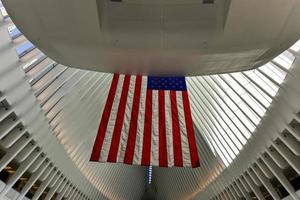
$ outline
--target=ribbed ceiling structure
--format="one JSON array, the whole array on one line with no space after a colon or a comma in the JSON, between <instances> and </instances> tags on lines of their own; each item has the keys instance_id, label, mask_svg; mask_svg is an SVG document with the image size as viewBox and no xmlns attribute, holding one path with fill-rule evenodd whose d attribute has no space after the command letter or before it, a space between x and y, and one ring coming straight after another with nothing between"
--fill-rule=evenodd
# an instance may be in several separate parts
<instances>
[{"instance_id":1,"label":"ribbed ceiling structure","mask_svg":"<svg viewBox=\"0 0 300 200\"><path fill-rule=\"evenodd\" d=\"M244 196L243 189L236 189L234 177L243 172L271 142L277 138L277 134L266 134L275 130L279 133L284 130L283 126L290 121L291 116L295 117L295 112L288 112L292 110L297 110L300 106L297 100L288 99L289 95L299 99L299 88L295 88L299 68L296 64L300 43L296 44L265 65L253 70L235 73L204 76L188 77L187 81L190 97L201 167L193 169L187 168L153 168L153 186L157 192L158 199L232 199L230 195L234 194L234 198ZM61 154L66 155L65 160L55 161L59 169L64 162L74 166L70 171L78 170L82 175L82 180L87 181L86 190L76 196L66 196L70 199L108 199L140 199L145 190L146 180L146 168L121 164L104 164L89 162L89 158L108 91L112 74L101 73L76 69L61 65L53 61L33 46L17 28L10 19L0 3L1 14L0 22L0 59L0 77L9 76L10 66L22 71L19 81L10 86L0 88L2 92L26 83L31 89L27 92L35 99L35 106L39 106L44 117L43 122L47 128L47 134L53 134L48 139L56 145L43 143L36 137L37 143L41 145L46 154L57 148L62 148ZM253 190L255 195L260 198L260 194L255 188L250 180L246 178L247 184L243 185L249 193ZM294 144L294 153L299 151L299 135L292 133L292 137L298 138ZM299 155L296 154L296 164L290 166L295 169L299 169ZM246 163L241 164L247 157L249 151L253 152ZM265 124L274 124L268 131L264 128ZM279 112L277 106L286 111L286 113ZM293 195L294 191L287 190L289 194ZM67 174L67 168L61 172ZM85 187L78 186L78 191ZM10 58L10 64L5 63ZM73 181L81 182L79 178ZM256 182L261 185L262 180ZM51 159L57 159L52 155ZM277 157L271 157L277 161Z\"/></svg>"}]
</instances>

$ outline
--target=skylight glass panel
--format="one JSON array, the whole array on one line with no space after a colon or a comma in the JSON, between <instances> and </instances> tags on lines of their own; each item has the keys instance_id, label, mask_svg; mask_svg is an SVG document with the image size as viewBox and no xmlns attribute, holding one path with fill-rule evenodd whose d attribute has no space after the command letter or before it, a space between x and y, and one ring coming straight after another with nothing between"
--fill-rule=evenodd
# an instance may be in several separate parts
<instances>
[{"instance_id":1,"label":"skylight glass panel","mask_svg":"<svg viewBox=\"0 0 300 200\"><path fill-rule=\"evenodd\" d=\"M262 90L268 94L268 95L272 96L272 97L276 95L276 91L274 91L274 89L267 84L263 79L267 80L269 83L270 81L266 79L263 75L260 74L262 73L257 72L254 70L250 72L245 72L246 75L262 89L264 89Z\"/></svg>"},{"instance_id":2,"label":"skylight glass panel","mask_svg":"<svg viewBox=\"0 0 300 200\"><path fill-rule=\"evenodd\" d=\"M220 110L218 114L220 115L219 118L222 119L222 123L223 123L225 127L229 125L228 124L232 123L231 122L230 118L228 117L227 117L226 113L223 112L223 110Z\"/></svg>"},{"instance_id":3,"label":"skylight glass panel","mask_svg":"<svg viewBox=\"0 0 300 200\"><path fill-rule=\"evenodd\" d=\"M219 104L222 109L222 110L226 115L228 118L228 119L232 119L230 118L234 117L234 113L232 111L226 104L222 102L223 103Z\"/></svg>"},{"instance_id":4,"label":"skylight glass panel","mask_svg":"<svg viewBox=\"0 0 300 200\"><path fill-rule=\"evenodd\" d=\"M232 138L229 138L227 134L228 133L226 133L222 130L221 129L221 133L226 142L226 149L230 149L230 151L228 150L231 154L231 157L235 157L238 153L239 151L235 144L232 140Z\"/></svg>"},{"instance_id":5,"label":"skylight glass panel","mask_svg":"<svg viewBox=\"0 0 300 200\"><path fill-rule=\"evenodd\" d=\"M229 127L230 127L232 131L231 134L235 136L238 139L239 143L235 143L238 145L239 149L242 149L243 146L247 141L244 135L242 135L241 131L237 128L235 124L231 123L230 122ZM240 142L240 146L239 144Z\"/></svg>"},{"instance_id":6,"label":"skylight glass panel","mask_svg":"<svg viewBox=\"0 0 300 200\"><path fill-rule=\"evenodd\" d=\"M237 105L243 100L234 92L236 91L234 91L230 88L229 87L226 91L229 98Z\"/></svg>"},{"instance_id":7,"label":"skylight glass panel","mask_svg":"<svg viewBox=\"0 0 300 200\"><path fill-rule=\"evenodd\" d=\"M238 81L242 84L243 82L243 86L246 91L246 93L252 96L258 103L262 104L262 108L263 106L264 108L270 105L269 101L265 98L269 97L267 95L263 95L261 90L256 87L252 84L254 83L248 81L242 73L237 73L232 75L233 78ZM270 97L269 100L271 101Z\"/></svg>"},{"instance_id":8,"label":"skylight glass panel","mask_svg":"<svg viewBox=\"0 0 300 200\"><path fill-rule=\"evenodd\" d=\"M238 154L239 152L239 150L241 150L243 146L239 139L237 137L234 133L235 132L233 132L229 129L226 130L226 131L229 138L231 138L232 141L235 145L236 149L235 153Z\"/></svg>"},{"instance_id":9,"label":"skylight glass panel","mask_svg":"<svg viewBox=\"0 0 300 200\"><path fill-rule=\"evenodd\" d=\"M18 46L16 48L17 55L18 55L20 59L22 57L34 49L35 47L31 42L27 41L25 42L24 42Z\"/></svg>"},{"instance_id":10,"label":"skylight glass panel","mask_svg":"<svg viewBox=\"0 0 300 200\"><path fill-rule=\"evenodd\" d=\"M278 90L286 75L285 71L273 64L269 63L258 70L253 70L228 74L217 75L197 77L188 78L188 83L190 87L193 110L197 110L197 115L196 119L200 121L206 128L207 133L205 133L207 139L211 136L210 145L213 145L216 152L224 162L225 166L228 166L247 142L247 139L249 139L270 105L272 101L272 97L275 96Z\"/></svg>"},{"instance_id":11,"label":"skylight glass panel","mask_svg":"<svg viewBox=\"0 0 300 200\"><path fill-rule=\"evenodd\" d=\"M283 82L287 74L287 73L288 72L284 71L275 65L271 63L268 64L264 66L266 66L277 76L279 81L277 82L280 84Z\"/></svg>"},{"instance_id":12,"label":"skylight glass panel","mask_svg":"<svg viewBox=\"0 0 300 200\"><path fill-rule=\"evenodd\" d=\"M283 67L287 69L289 69L294 61L295 60L295 56L291 53L287 51L284 52L275 58L274 61Z\"/></svg>"},{"instance_id":13,"label":"skylight glass panel","mask_svg":"<svg viewBox=\"0 0 300 200\"><path fill-rule=\"evenodd\" d=\"M300 50L300 41L298 41L291 47L290 48L291 50L296 51L296 52Z\"/></svg>"},{"instance_id":14,"label":"skylight glass panel","mask_svg":"<svg viewBox=\"0 0 300 200\"><path fill-rule=\"evenodd\" d=\"M46 58L48 58L42 53L39 54L33 59L27 63L23 66L24 71L27 72L29 71L35 66L39 63L41 62Z\"/></svg>"},{"instance_id":15,"label":"skylight glass panel","mask_svg":"<svg viewBox=\"0 0 300 200\"><path fill-rule=\"evenodd\" d=\"M206 132L205 137L213 147L227 167L243 147L260 122L261 118L265 115L267 108L271 105L272 99L277 93L280 84L282 84L286 76L286 71L282 69L290 67L295 58L290 52L286 51L275 59L278 62L277 65L269 63L255 70L251 70L244 72L240 72L228 74L216 75L189 78L191 87L192 98L195 98L195 93L198 97L193 102L196 106L192 107L197 111L197 120L203 123L204 129L199 129ZM284 67L279 67L284 64Z\"/></svg>"},{"instance_id":16,"label":"skylight glass panel","mask_svg":"<svg viewBox=\"0 0 300 200\"><path fill-rule=\"evenodd\" d=\"M295 59L295 55L294 55L289 51L284 51L283 53L278 56L280 57L290 64L291 65L292 65Z\"/></svg>"},{"instance_id":17,"label":"skylight glass panel","mask_svg":"<svg viewBox=\"0 0 300 200\"><path fill-rule=\"evenodd\" d=\"M253 84L249 84L244 87L246 87L248 92L252 94L262 105L265 108L269 107L272 100L273 99L271 99L264 93L258 88L254 85Z\"/></svg>"},{"instance_id":18,"label":"skylight glass panel","mask_svg":"<svg viewBox=\"0 0 300 200\"><path fill-rule=\"evenodd\" d=\"M240 131L243 134L244 138L249 139L251 136L251 130L247 128L246 123L245 125L244 121L241 121L241 118L235 117L233 118L232 119L233 123L234 121L234 126L238 126L237 127Z\"/></svg>"},{"instance_id":19,"label":"skylight glass panel","mask_svg":"<svg viewBox=\"0 0 300 200\"><path fill-rule=\"evenodd\" d=\"M253 132L255 128L255 123L254 125L248 116L246 116L247 112L239 110L236 110L236 113L238 117L243 123L244 127L245 125L246 127L251 133ZM242 106L241 104L242 109L243 107L247 107L246 106Z\"/></svg>"},{"instance_id":20,"label":"skylight glass panel","mask_svg":"<svg viewBox=\"0 0 300 200\"><path fill-rule=\"evenodd\" d=\"M283 80L280 76L279 76L271 69L267 66L265 66L267 65L263 66L259 69L262 71L266 74L268 74L269 77L273 80L279 84L281 84Z\"/></svg>"},{"instance_id":21,"label":"skylight glass panel","mask_svg":"<svg viewBox=\"0 0 300 200\"><path fill-rule=\"evenodd\" d=\"M152 166L149 166L147 170L147 183L150 185L152 182Z\"/></svg>"},{"instance_id":22,"label":"skylight glass panel","mask_svg":"<svg viewBox=\"0 0 300 200\"><path fill-rule=\"evenodd\" d=\"M259 123L260 119L248 106L246 103L242 102L240 102L239 105L240 109L242 110L244 114L251 123L253 125L257 125Z\"/></svg>"},{"instance_id":23,"label":"skylight glass panel","mask_svg":"<svg viewBox=\"0 0 300 200\"><path fill-rule=\"evenodd\" d=\"M12 39L16 39L18 37L22 35L22 34L19 30L14 24L13 26L9 26L8 29L9 34Z\"/></svg>"},{"instance_id":24,"label":"skylight glass panel","mask_svg":"<svg viewBox=\"0 0 300 200\"><path fill-rule=\"evenodd\" d=\"M245 93L242 97L247 104L247 106L251 107L251 110L254 114L255 112L255 118L256 116L257 120L260 120L260 117L262 117L266 111L266 110L257 103L258 102L251 97L253 96L251 96L247 93Z\"/></svg>"},{"instance_id":25,"label":"skylight glass panel","mask_svg":"<svg viewBox=\"0 0 300 200\"><path fill-rule=\"evenodd\" d=\"M204 134L202 135L205 140L210 148L210 149L216 157L217 154L215 153L217 153L215 149L213 144L212 143L211 139L206 136L208 135ZM199 130L200 132L202 131L200 130Z\"/></svg>"}]
</instances>

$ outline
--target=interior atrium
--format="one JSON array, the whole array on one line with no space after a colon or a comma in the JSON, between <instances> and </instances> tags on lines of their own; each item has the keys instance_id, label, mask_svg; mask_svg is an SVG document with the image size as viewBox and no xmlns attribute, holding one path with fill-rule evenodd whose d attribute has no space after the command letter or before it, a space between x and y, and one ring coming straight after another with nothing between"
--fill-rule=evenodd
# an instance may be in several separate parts
<instances>
[{"instance_id":1,"label":"interior atrium","mask_svg":"<svg viewBox=\"0 0 300 200\"><path fill-rule=\"evenodd\" d=\"M300 200L300 40L300 7L296 1L263 0L244 8L243 12L236 12L243 7L237 0L228 0L219 5L213 0L198 1L204 6L200 21L194 17L193 0L184 6L192 12L178 16L180 0L156 0L152 2L165 2L166 8L143 0L103 1L79 3L81 1L47 1L41 10L37 12L42 3L34 1L1 0L0 5L0 199L9 200L49 200L53 199L88 200L112 199L123 200L149 199L168 200L192 199L199 200L265 200ZM110 89L114 73L126 73L146 75L184 75L188 90L195 137L200 163L199 168L129 165L123 163L91 162L90 158L100 121ZM261 22L248 20L246 24L238 24L243 13L250 16L264 17ZM163 13L158 16L162 28L155 24L156 5ZM134 9L140 9L138 14L145 17L140 20L131 20L136 14ZM92 7L104 9L99 16L92 12ZM183 30L178 31L174 24L176 20L180 22ZM103 29L92 31L94 26L99 23ZM128 8L118 7L119 3L128 4ZM262 12L266 7L271 7L270 11ZM137 137L137 146L143 142ZM144 29L137 31L137 24ZM101 37L111 40L110 44ZM80 20L80 26L74 24ZM201 54L194 49L201 49Z\"/></svg>"}]
</instances>

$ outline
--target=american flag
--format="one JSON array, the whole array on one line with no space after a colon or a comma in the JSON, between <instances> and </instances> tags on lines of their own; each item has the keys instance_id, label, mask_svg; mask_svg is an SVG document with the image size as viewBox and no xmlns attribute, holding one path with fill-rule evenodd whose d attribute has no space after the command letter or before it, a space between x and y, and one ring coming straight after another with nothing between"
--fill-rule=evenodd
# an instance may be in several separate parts
<instances>
[{"instance_id":1,"label":"american flag","mask_svg":"<svg viewBox=\"0 0 300 200\"><path fill-rule=\"evenodd\" d=\"M90 161L107 162L116 162L139 165L150 166L170 167L174 166L181 167L199 167L199 160L192 119L185 77L163 77L123 75L114 74L102 116L92 152Z\"/></svg>"}]
</instances>

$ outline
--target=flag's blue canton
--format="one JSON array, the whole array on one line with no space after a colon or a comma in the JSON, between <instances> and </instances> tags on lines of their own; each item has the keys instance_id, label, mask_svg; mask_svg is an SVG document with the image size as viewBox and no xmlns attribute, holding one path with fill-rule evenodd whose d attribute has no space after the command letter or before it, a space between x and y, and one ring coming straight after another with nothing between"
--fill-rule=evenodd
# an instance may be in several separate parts
<instances>
[{"instance_id":1,"label":"flag's blue canton","mask_svg":"<svg viewBox=\"0 0 300 200\"><path fill-rule=\"evenodd\" d=\"M148 78L147 87L148 89L157 90L172 90L181 91L185 91L187 90L186 86L185 77L159 77L149 76Z\"/></svg>"}]
</instances>

